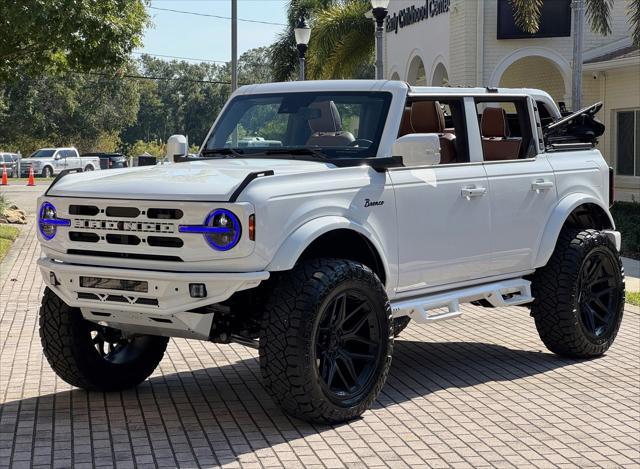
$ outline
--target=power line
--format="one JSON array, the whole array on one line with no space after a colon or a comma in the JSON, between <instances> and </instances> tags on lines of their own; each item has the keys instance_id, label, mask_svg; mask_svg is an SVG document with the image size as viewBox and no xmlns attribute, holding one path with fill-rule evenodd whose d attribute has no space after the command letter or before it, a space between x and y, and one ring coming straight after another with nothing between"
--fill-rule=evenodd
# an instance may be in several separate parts
<instances>
[{"instance_id":1,"label":"power line","mask_svg":"<svg viewBox=\"0 0 640 469\"><path fill-rule=\"evenodd\" d=\"M176 13L185 14L204 17L208 17L220 19L231 20L231 17L204 13L171 9L160 7L150 6L147 8L151 9ZM238 18L238 21L253 23L270 25L279 26L288 26L285 24L281 23L250 19Z\"/></svg>"},{"instance_id":2,"label":"power line","mask_svg":"<svg viewBox=\"0 0 640 469\"><path fill-rule=\"evenodd\" d=\"M133 51L132 54L143 55L147 55L155 57L167 58L185 60L190 60L204 62L216 63L225 64L229 62L229 61L216 60L199 58L179 56L168 55L164 54L158 54L149 52L139 51Z\"/></svg>"},{"instance_id":3,"label":"power line","mask_svg":"<svg viewBox=\"0 0 640 469\"><path fill-rule=\"evenodd\" d=\"M217 80L200 80L184 78L161 77L130 74L119 74L115 75L111 74L95 72L86 72L74 71L70 73L79 74L106 77L112 79L136 79L145 80L168 81L175 81L197 83L203 83L221 85L230 85L230 82Z\"/></svg>"}]
</instances>

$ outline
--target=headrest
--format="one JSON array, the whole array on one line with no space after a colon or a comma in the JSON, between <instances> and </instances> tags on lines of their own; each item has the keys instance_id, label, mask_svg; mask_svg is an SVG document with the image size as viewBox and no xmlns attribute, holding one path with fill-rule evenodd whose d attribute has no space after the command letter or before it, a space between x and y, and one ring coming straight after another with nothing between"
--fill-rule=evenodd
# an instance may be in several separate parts
<instances>
[{"instance_id":1,"label":"headrest","mask_svg":"<svg viewBox=\"0 0 640 469\"><path fill-rule=\"evenodd\" d=\"M438 101L417 101L412 103L411 110L411 122L414 132L419 133L443 133L445 126L445 121L444 114Z\"/></svg>"},{"instance_id":2,"label":"headrest","mask_svg":"<svg viewBox=\"0 0 640 469\"><path fill-rule=\"evenodd\" d=\"M505 110L503 108L493 107L488 107L482 112L481 123L481 133L483 137L493 137L504 138L509 137L510 134Z\"/></svg>"},{"instance_id":3,"label":"headrest","mask_svg":"<svg viewBox=\"0 0 640 469\"><path fill-rule=\"evenodd\" d=\"M320 111L315 115L307 120L313 132L328 133L334 133L342 130L342 124L340 115L334 101L320 101L309 104L309 109Z\"/></svg>"}]
</instances>

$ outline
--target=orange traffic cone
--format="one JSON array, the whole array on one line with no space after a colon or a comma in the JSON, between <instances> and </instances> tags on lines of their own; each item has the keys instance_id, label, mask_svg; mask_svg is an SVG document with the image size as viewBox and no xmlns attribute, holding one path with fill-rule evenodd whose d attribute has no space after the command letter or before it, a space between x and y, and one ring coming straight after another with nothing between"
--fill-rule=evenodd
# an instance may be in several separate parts
<instances>
[{"instance_id":1,"label":"orange traffic cone","mask_svg":"<svg viewBox=\"0 0 640 469\"><path fill-rule=\"evenodd\" d=\"M0 186L1 185L5 186L8 185L8 180L6 166L3 162L2 175L1 182Z\"/></svg>"},{"instance_id":2,"label":"orange traffic cone","mask_svg":"<svg viewBox=\"0 0 640 469\"><path fill-rule=\"evenodd\" d=\"M35 181L33 169L31 166L29 169L29 172L27 186L35 186Z\"/></svg>"}]
</instances>

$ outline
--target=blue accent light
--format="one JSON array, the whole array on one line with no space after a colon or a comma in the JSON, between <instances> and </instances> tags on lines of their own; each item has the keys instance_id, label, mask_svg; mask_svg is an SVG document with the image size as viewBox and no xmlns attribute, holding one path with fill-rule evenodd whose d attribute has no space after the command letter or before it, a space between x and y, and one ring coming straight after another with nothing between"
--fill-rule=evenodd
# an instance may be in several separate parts
<instances>
[{"instance_id":1,"label":"blue accent light","mask_svg":"<svg viewBox=\"0 0 640 469\"><path fill-rule=\"evenodd\" d=\"M214 249L218 251L226 251L231 249L236 246L240 239L241 233L241 225L237 216L231 211L224 209L216 209L209 214L202 225L179 225L178 230L181 233L191 233L202 234L208 244Z\"/></svg>"},{"instance_id":2,"label":"blue accent light","mask_svg":"<svg viewBox=\"0 0 640 469\"><path fill-rule=\"evenodd\" d=\"M71 226L71 221L67 219L57 219L55 206L49 202L44 202L41 206L38 215L38 226L40 233L45 240L50 240L54 238L57 232L57 226Z\"/></svg>"}]
</instances>

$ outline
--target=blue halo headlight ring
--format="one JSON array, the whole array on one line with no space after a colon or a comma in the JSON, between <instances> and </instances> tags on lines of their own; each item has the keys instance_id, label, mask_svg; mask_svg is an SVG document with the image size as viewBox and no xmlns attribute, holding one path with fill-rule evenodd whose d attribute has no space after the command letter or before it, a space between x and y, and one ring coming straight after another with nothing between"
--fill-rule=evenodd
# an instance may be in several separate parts
<instances>
[{"instance_id":1,"label":"blue halo headlight ring","mask_svg":"<svg viewBox=\"0 0 640 469\"><path fill-rule=\"evenodd\" d=\"M202 225L179 225L179 233L198 233L202 234L208 244L214 249L220 251L226 251L231 249L236 246L240 239L241 235L241 225L239 220L233 212L225 209L216 209L209 214Z\"/></svg>"},{"instance_id":2,"label":"blue halo headlight ring","mask_svg":"<svg viewBox=\"0 0 640 469\"><path fill-rule=\"evenodd\" d=\"M57 212L55 206L49 202L44 202L41 206L38 215L38 226L40 233L45 240L50 240L54 238L57 232L57 226L70 226L70 220L57 218Z\"/></svg>"}]
</instances>

